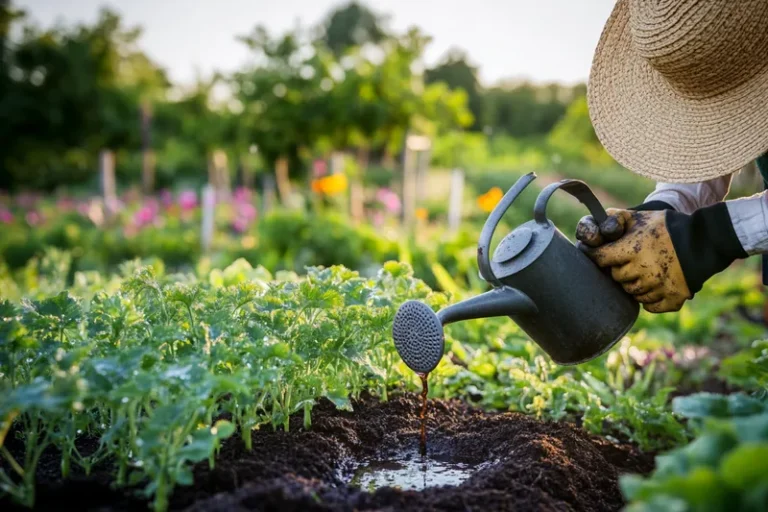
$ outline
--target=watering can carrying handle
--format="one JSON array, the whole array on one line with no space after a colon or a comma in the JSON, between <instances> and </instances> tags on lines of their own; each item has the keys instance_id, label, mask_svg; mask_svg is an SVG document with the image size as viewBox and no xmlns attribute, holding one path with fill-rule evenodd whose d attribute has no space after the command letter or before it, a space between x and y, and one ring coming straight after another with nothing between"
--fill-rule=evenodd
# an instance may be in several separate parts
<instances>
[{"instance_id":1,"label":"watering can carrying handle","mask_svg":"<svg viewBox=\"0 0 768 512\"><path fill-rule=\"evenodd\" d=\"M477 261L481 277L487 282L491 284L495 287L502 287L504 286L492 272L490 261L490 245L495 229L503 216L520 193L537 177L535 172L530 172L519 179L502 198L493 210L487 219L483 227L479 238L477 252Z\"/></svg>"},{"instance_id":2,"label":"watering can carrying handle","mask_svg":"<svg viewBox=\"0 0 768 512\"><path fill-rule=\"evenodd\" d=\"M540 224L546 224L549 222L546 215L546 209L549 199L556 190L561 189L573 196L588 208L598 225L602 224L607 218L607 214L602 205L586 183L580 180L567 179L548 185L542 190L537 199L534 206L534 220Z\"/></svg>"}]
</instances>

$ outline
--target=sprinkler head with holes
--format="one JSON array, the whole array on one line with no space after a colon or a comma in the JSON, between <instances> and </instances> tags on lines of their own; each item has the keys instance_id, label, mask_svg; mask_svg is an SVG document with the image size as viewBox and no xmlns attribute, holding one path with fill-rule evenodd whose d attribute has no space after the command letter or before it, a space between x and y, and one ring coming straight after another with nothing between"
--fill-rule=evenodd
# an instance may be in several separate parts
<instances>
[{"instance_id":1,"label":"sprinkler head with holes","mask_svg":"<svg viewBox=\"0 0 768 512\"><path fill-rule=\"evenodd\" d=\"M416 301L407 301L401 305L395 317L392 332L395 346L400 356L408 367L418 373L427 374L436 367L442 358L444 347L444 336L443 325L434 311L426 304Z\"/></svg>"}]
</instances>

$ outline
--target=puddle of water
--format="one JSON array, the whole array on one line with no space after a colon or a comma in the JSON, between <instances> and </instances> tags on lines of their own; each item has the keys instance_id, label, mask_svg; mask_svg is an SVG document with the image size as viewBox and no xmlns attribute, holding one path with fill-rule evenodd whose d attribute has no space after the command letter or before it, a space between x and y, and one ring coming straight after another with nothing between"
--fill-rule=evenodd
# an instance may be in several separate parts
<instances>
[{"instance_id":1,"label":"puddle of water","mask_svg":"<svg viewBox=\"0 0 768 512\"><path fill-rule=\"evenodd\" d=\"M439 460L414 454L399 454L394 458L386 460L372 460L363 462L355 471L350 483L370 493L381 487L398 488L402 490L421 490L431 487L448 485L455 486L460 484L467 479L484 464L472 464L461 462Z\"/></svg>"}]
</instances>

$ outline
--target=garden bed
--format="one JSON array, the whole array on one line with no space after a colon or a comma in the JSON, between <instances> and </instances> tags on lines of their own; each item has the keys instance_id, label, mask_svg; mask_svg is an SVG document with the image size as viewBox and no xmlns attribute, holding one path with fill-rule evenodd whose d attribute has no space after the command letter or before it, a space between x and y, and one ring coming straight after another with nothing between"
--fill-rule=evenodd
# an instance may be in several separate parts
<instances>
[{"instance_id":1,"label":"garden bed","mask_svg":"<svg viewBox=\"0 0 768 512\"><path fill-rule=\"evenodd\" d=\"M488 413L470 407L459 401L429 400L426 485L436 477L429 465L447 461L465 469L465 480L456 486L406 490L383 486L371 493L349 484L357 467L364 461L398 459L410 453L423 469L419 453L418 395L407 394L382 402L369 396L354 404L354 412L338 411L330 402L322 401L313 412L313 428L304 431L300 415L292 419L290 432L268 428L253 433L253 451L247 452L236 435L225 442L212 470L204 462L195 468L193 486L177 487L170 504L170 509L202 511L245 510L527 510L571 510L598 511L619 510L624 504L617 484L620 473L648 473L653 467L653 459L630 445L616 445L567 424L538 421L528 416L512 413ZM111 469L107 464L90 475L60 482L57 453L46 453L39 467L36 510L59 510L64 502L76 503L79 510L147 510L147 502L109 488Z\"/></svg>"}]
</instances>

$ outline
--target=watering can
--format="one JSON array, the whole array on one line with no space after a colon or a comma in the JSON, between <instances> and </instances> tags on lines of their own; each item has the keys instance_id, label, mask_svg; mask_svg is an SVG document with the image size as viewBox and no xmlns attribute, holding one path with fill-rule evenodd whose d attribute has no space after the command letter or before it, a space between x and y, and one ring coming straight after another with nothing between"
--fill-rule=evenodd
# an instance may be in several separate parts
<instances>
[{"instance_id":1,"label":"watering can","mask_svg":"<svg viewBox=\"0 0 768 512\"><path fill-rule=\"evenodd\" d=\"M542 189L534 205L533 219L519 226L504 237L490 258L490 244L498 223L519 195L537 176L532 172L520 178L508 191L490 214L481 232L477 249L477 261L481 278L492 286L491 290L435 312L426 304L413 300L403 303L396 313L392 329L394 343L403 361L416 373L428 373L436 367L443 355L444 343L443 325L459 321L482 318L508 316L559 365L574 365L591 360L610 350L633 326L639 314L639 305L636 300L571 242L546 216L546 207L553 193L560 189L572 195L586 206L599 225L607 219L607 213L584 181L568 179L553 183Z\"/></svg>"}]
</instances>

